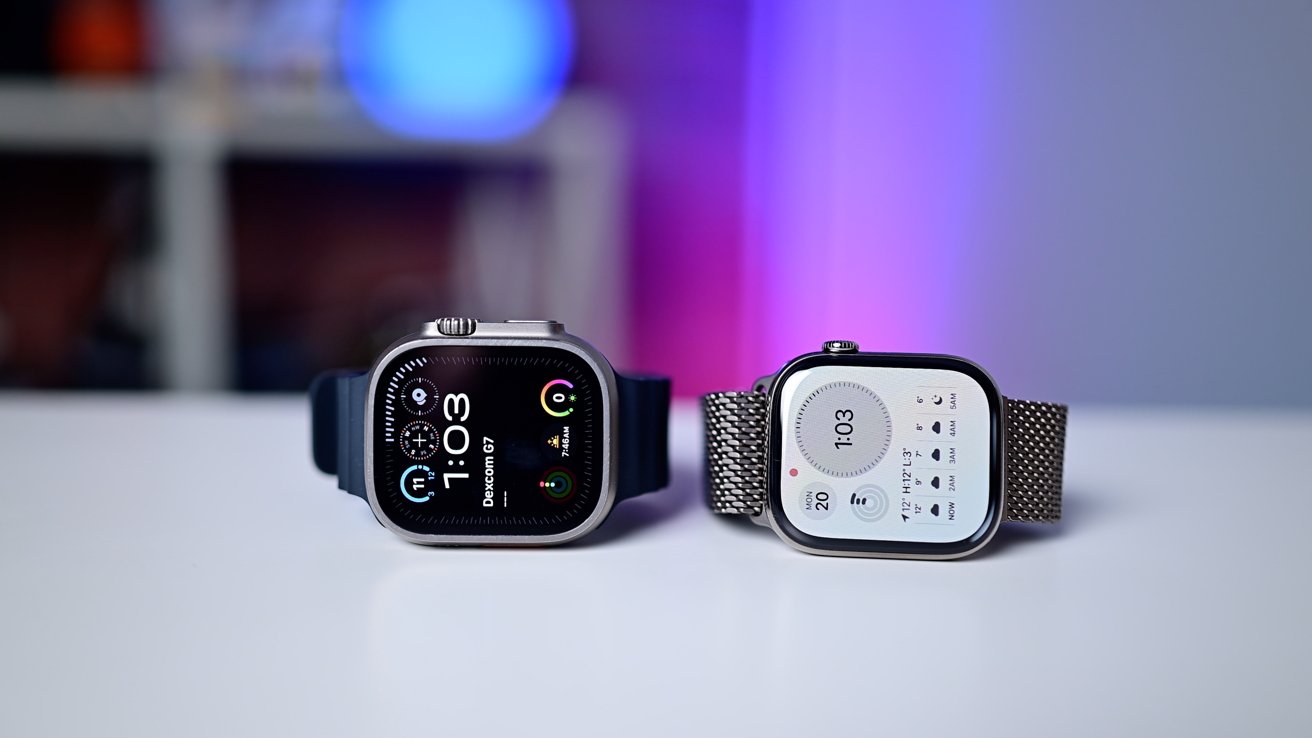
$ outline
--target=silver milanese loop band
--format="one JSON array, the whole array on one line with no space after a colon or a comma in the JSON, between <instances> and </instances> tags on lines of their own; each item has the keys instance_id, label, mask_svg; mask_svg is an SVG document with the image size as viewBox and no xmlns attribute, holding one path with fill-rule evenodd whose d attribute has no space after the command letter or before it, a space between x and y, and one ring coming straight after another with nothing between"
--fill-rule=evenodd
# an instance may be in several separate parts
<instances>
[{"instance_id":1,"label":"silver milanese loop band","mask_svg":"<svg viewBox=\"0 0 1312 738\"><path fill-rule=\"evenodd\" d=\"M1007 520L1026 522L1056 522L1061 518L1064 451L1067 421L1067 406L1059 404L1007 399L1006 404L1006 450Z\"/></svg>"},{"instance_id":2,"label":"silver milanese loop band","mask_svg":"<svg viewBox=\"0 0 1312 738\"><path fill-rule=\"evenodd\" d=\"M766 447L768 432L768 395L756 392L722 392L705 395L702 399L704 418L708 488L708 501L714 513L759 515L765 505L767 468Z\"/></svg>"},{"instance_id":3,"label":"silver milanese loop band","mask_svg":"<svg viewBox=\"0 0 1312 738\"><path fill-rule=\"evenodd\" d=\"M767 488L768 395L760 392L722 392L705 395L702 399L704 417L708 491L708 501L714 513L759 515L764 508ZM1058 404L1005 399L1006 429L1007 520L1025 522L1055 522L1061 518L1062 481L1067 415L1067 406Z\"/></svg>"}]
</instances>

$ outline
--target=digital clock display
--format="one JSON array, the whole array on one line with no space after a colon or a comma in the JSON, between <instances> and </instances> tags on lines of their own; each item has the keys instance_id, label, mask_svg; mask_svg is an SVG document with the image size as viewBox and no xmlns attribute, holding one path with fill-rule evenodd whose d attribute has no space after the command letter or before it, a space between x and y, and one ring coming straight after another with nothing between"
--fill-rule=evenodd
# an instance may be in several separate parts
<instances>
[{"instance_id":1,"label":"digital clock display","mask_svg":"<svg viewBox=\"0 0 1312 738\"><path fill-rule=\"evenodd\" d=\"M846 359L817 360L782 374L777 389L778 407L772 459L778 482L771 507L796 531L815 541L875 542L902 544L953 544L971 539L994 520L1001 497L993 454L998 398L990 399L991 382L973 364L934 356L930 366L914 366L907 357L887 359L888 366L871 365L882 355L859 355Z\"/></svg>"},{"instance_id":2,"label":"digital clock display","mask_svg":"<svg viewBox=\"0 0 1312 738\"><path fill-rule=\"evenodd\" d=\"M430 345L403 351L380 368L375 389L372 424L374 494L379 508L391 523L414 534L463 536L554 535L570 531L586 521L601 503L603 391L597 372L582 356L562 348L551 347Z\"/></svg>"}]
</instances>

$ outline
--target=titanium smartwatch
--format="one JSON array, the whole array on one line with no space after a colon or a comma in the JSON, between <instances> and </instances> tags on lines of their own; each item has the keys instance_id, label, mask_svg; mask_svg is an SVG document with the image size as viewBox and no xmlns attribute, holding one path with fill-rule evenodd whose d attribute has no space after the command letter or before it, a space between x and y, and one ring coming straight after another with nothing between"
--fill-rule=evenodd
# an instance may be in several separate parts
<instances>
[{"instance_id":1,"label":"titanium smartwatch","mask_svg":"<svg viewBox=\"0 0 1312 738\"><path fill-rule=\"evenodd\" d=\"M617 501L667 486L669 379L620 376L597 350L553 321L480 322L470 318L441 318L389 347L367 372L331 372L318 376L311 387L313 459L320 471L337 475L340 488L367 501L380 524L410 542L437 545L549 545L570 542L599 527Z\"/></svg>"},{"instance_id":2,"label":"titanium smartwatch","mask_svg":"<svg viewBox=\"0 0 1312 738\"><path fill-rule=\"evenodd\" d=\"M703 397L709 503L716 513L748 515L802 551L820 555L926 559L957 559L981 550L1005 521L1054 522L1060 518L1067 408L1063 405L1004 398L983 368L962 358L937 355L861 353L853 341L828 341L820 352L797 357L775 374L758 380L751 392L720 392Z\"/></svg>"}]
</instances>

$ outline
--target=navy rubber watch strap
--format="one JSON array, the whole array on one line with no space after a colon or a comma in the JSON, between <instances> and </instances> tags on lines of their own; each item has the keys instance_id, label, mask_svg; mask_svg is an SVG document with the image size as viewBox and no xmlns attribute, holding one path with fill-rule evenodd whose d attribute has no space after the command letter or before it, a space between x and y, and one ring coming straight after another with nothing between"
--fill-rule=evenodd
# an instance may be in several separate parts
<instances>
[{"instance_id":1,"label":"navy rubber watch strap","mask_svg":"<svg viewBox=\"0 0 1312 738\"><path fill-rule=\"evenodd\" d=\"M671 388L670 379L661 377L627 377L616 374L619 403L619 447L617 500L622 500L667 487L669 482L668 431Z\"/></svg>"},{"instance_id":2,"label":"navy rubber watch strap","mask_svg":"<svg viewBox=\"0 0 1312 738\"><path fill-rule=\"evenodd\" d=\"M367 496L364 474L364 451L365 410L369 383L368 373L357 371L335 371L318 375L310 387L312 426L312 452L316 466L323 472L337 475L339 488L363 498Z\"/></svg>"}]
</instances>

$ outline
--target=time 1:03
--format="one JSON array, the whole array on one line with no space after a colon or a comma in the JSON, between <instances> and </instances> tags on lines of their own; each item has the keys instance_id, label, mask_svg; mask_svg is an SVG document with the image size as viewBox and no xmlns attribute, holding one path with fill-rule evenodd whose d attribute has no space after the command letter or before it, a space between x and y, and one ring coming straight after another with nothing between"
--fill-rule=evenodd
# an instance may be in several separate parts
<instances>
[{"instance_id":1,"label":"time 1:03","mask_svg":"<svg viewBox=\"0 0 1312 738\"><path fill-rule=\"evenodd\" d=\"M470 399L466 393L446 395L443 404L443 415L448 422L463 422L469 417L471 409ZM468 430L462 425L452 424L444 431L442 441L449 455L456 456L463 454L469 447L470 440ZM450 489L452 479L468 479L470 475L466 472L448 472L443 474L444 487ZM461 442L458 449L450 440L457 431L461 437Z\"/></svg>"},{"instance_id":2,"label":"time 1:03","mask_svg":"<svg viewBox=\"0 0 1312 738\"><path fill-rule=\"evenodd\" d=\"M835 411L835 418L836 422L834 428L836 439L834 444L836 449L840 450L844 447L852 446L851 436L854 430L854 412L849 409L840 409Z\"/></svg>"}]
</instances>

